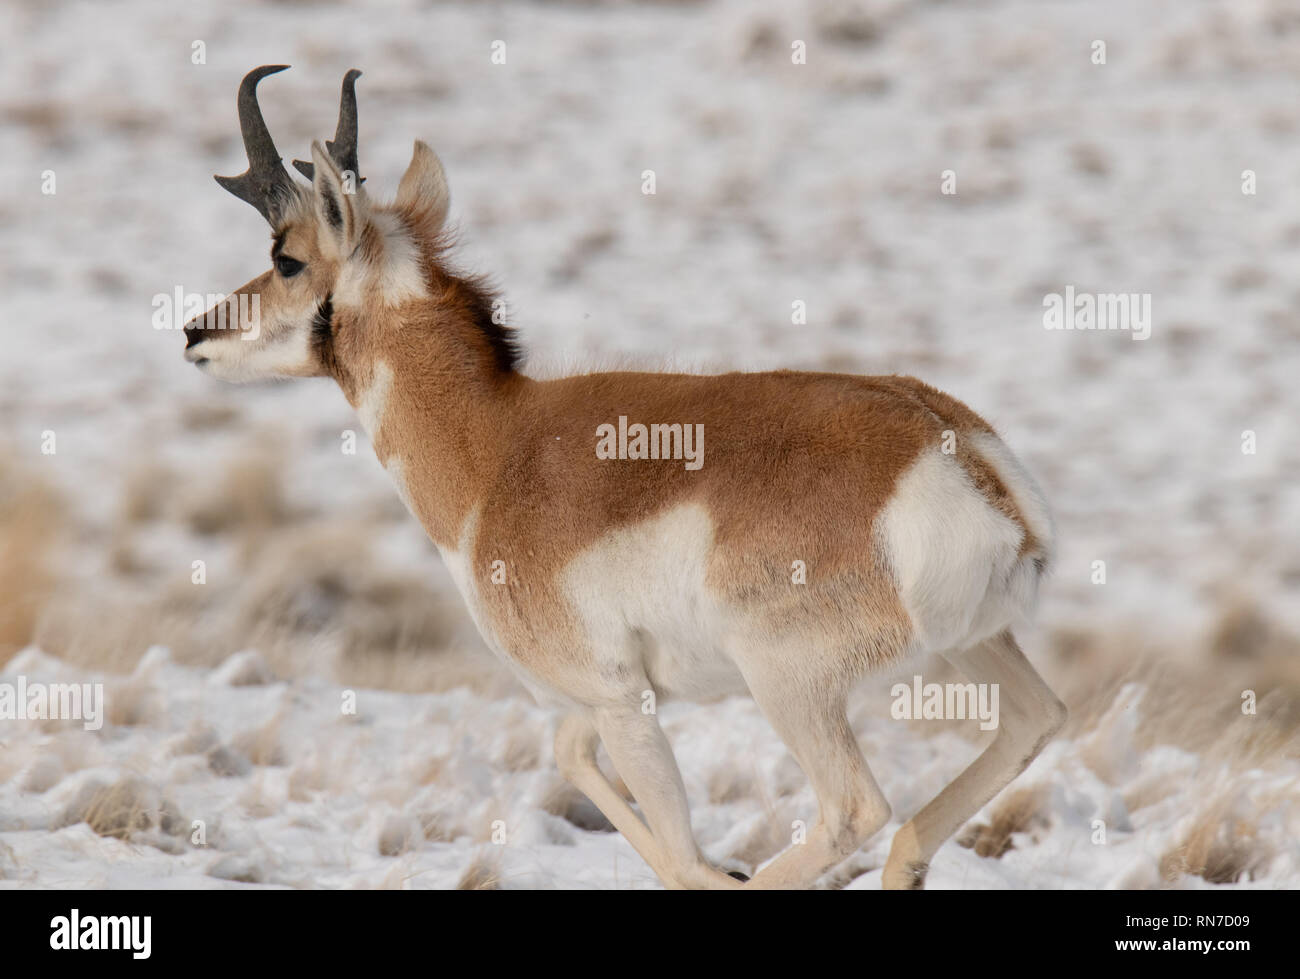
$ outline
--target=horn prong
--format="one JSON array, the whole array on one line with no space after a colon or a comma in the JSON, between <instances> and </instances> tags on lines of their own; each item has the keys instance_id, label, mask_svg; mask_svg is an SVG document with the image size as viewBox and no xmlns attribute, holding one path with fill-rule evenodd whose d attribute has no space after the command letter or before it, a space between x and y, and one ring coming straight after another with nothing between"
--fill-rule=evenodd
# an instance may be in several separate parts
<instances>
[{"instance_id":1,"label":"horn prong","mask_svg":"<svg viewBox=\"0 0 1300 979\"><path fill-rule=\"evenodd\" d=\"M263 77L288 69L289 65L266 65L254 69L245 75L240 84L237 102L241 131L249 166L244 173L234 177L214 177L221 187L255 207L270 224L274 225L284 204L294 193L295 185L283 163L263 118L257 98L257 85Z\"/></svg>"}]
</instances>

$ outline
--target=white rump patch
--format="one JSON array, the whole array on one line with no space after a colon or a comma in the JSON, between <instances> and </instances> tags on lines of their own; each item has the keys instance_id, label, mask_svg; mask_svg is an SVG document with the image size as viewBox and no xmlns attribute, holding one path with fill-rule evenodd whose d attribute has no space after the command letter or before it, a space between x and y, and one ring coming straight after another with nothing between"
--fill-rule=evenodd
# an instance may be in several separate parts
<instances>
[{"instance_id":1,"label":"white rump patch","mask_svg":"<svg viewBox=\"0 0 1300 979\"><path fill-rule=\"evenodd\" d=\"M916 638L926 652L965 648L1006 628L1025 615L1033 601L1038 574L1031 560L1017 557L1024 533L1018 524L994 508L974 485L955 457L936 448L924 451L898 481L893 495L877 520L877 534L892 567L902 602L911 619Z\"/></svg>"},{"instance_id":2,"label":"white rump patch","mask_svg":"<svg viewBox=\"0 0 1300 979\"><path fill-rule=\"evenodd\" d=\"M1015 501L1020 514L1044 552L1042 556L1049 561L1053 555L1055 536L1054 523L1045 496L1033 478L1000 438L990 433L981 432L966 437L977 453L993 468L1006 489Z\"/></svg>"}]
</instances>

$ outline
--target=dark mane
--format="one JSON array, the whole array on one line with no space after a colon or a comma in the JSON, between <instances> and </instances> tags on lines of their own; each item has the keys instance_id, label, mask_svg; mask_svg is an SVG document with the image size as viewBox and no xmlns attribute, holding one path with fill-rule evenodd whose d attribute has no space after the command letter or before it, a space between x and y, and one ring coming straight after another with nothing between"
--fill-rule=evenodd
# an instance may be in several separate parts
<instances>
[{"instance_id":1,"label":"dark mane","mask_svg":"<svg viewBox=\"0 0 1300 979\"><path fill-rule=\"evenodd\" d=\"M493 321L493 305L498 297L484 277L465 277L458 279L471 322L488 343L496 365L502 373L512 373L517 369L522 359L522 353L513 330L506 325Z\"/></svg>"}]
</instances>

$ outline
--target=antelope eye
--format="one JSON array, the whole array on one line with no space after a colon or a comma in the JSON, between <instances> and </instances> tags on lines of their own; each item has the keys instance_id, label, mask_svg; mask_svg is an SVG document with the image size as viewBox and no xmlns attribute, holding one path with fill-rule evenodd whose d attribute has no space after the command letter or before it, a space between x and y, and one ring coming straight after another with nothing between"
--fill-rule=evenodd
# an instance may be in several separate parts
<instances>
[{"instance_id":1,"label":"antelope eye","mask_svg":"<svg viewBox=\"0 0 1300 979\"><path fill-rule=\"evenodd\" d=\"M303 262L280 254L275 260L275 266L278 273L285 278L290 278L297 274L305 267Z\"/></svg>"}]
</instances>

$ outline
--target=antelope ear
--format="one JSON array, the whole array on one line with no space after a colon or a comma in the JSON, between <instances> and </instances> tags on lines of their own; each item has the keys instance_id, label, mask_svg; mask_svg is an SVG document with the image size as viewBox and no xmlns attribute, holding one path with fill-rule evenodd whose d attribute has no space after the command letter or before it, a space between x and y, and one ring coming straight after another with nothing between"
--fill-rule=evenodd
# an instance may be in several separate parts
<instances>
[{"instance_id":1,"label":"antelope ear","mask_svg":"<svg viewBox=\"0 0 1300 979\"><path fill-rule=\"evenodd\" d=\"M335 242L342 257L350 255L360 240L362 221L361 199L353 176L346 181L334 161L318 140L312 143L312 156L314 168L313 183L317 219L327 239Z\"/></svg>"},{"instance_id":2,"label":"antelope ear","mask_svg":"<svg viewBox=\"0 0 1300 979\"><path fill-rule=\"evenodd\" d=\"M440 231L446 219L450 201L450 196L444 169L438 157L426 143L417 140L414 144L412 159L399 184L396 199L397 206L408 209L417 217L426 233L432 235Z\"/></svg>"}]
</instances>

